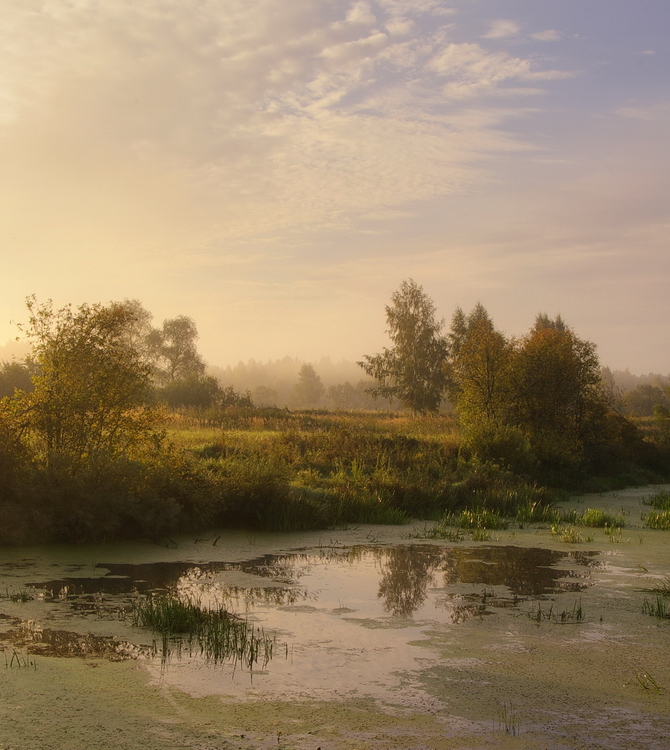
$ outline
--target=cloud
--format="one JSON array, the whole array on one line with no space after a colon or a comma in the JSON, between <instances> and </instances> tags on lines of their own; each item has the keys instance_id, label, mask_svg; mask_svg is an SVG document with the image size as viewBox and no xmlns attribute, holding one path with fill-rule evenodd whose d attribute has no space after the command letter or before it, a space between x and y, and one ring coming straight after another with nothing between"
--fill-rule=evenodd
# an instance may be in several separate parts
<instances>
[{"instance_id":1,"label":"cloud","mask_svg":"<svg viewBox=\"0 0 670 750\"><path fill-rule=\"evenodd\" d=\"M616 110L616 114L629 119L646 120L655 120L655 114L648 110L637 107L625 106L627 107L621 107Z\"/></svg>"},{"instance_id":2,"label":"cloud","mask_svg":"<svg viewBox=\"0 0 670 750\"><path fill-rule=\"evenodd\" d=\"M513 81L519 82L562 79L571 76L570 72L551 70L532 70L531 60L512 56L504 52L489 52L478 44L472 43L456 43L445 46L428 64L429 68L444 77L450 79L443 90L446 97L457 99L464 99L491 93L508 93L516 96L522 92L518 88L510 89L501 88L503 84ZM540 93L531 89L528 93Z\"/></svg>"},{"instance_id":3,"label":"cloud","mask_svg":"<svg viewBox=\"0 0 670 750\"><path fill-rule=\"evenodd\" d=\"M539 41L558 41L563 37L558 31L551 29L531 34L532 38Z\"/></svg>"},{"instance_id":4,"label":"cloud","mask_svg":"<svg viewBox=\"0 0 670 750\"><path fill-rule=\"evenodd\" d=\"M491 25L491 29L482 37L488 39L501 39L518 36L521 31L520 25L516 22L509 20L496 20Z\"/></svg>"},{"instance_id":5,"label":"cloud","mask_svg":"<svg viewBox=\"0 0 670 750\"><path fill-rule=\"evenodd\" d=\"M531 70L531 61L471 44L443 45L448 24L442 2L382 0L376 5L363 1L335 5L314 0L296 0L288 6L279 0L203 2L197 10L177 0L118 0L110 4L84 0L76 5L60 0L41 6L36 1L7 0L0 35L6 61L0 80L5 119L0 138L17 169L52 186L65 180L72 195L95 193L96 178L87 165L98 161L101 188L112 163L116 176L98 194L108 194L107 205L91 215L108 215L109 206L124 206L136 183L169 185L170 198L163 189L134 197L146 216L146 233L155 231L163 200L185 228L175 234L181 246L190 221L194 227L189 245L198 246L292 228L348 225L355 217L466 189L487 177L479 164L483 155L519 149L520 143L500 129L507 113L483 115L481 110L445 110L445 98L432 89L432 77L438 75L450 99L472 98L511 81L549 80L554 73ZM420 32L415 20L428 13L438 20ZM29 157L30 152L50 155L39 166Z\"/></svg>"}]
</instances>

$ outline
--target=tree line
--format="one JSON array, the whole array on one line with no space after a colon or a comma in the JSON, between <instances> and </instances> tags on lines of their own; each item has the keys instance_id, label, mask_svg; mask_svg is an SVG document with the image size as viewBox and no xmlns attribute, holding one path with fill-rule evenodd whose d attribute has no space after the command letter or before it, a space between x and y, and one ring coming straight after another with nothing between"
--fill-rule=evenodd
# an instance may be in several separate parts
<instances>
[{"instance_id":1,"label":"tree line","mask_svg":"<svg viewBox=\"0 0 670 750\"><path fill-rule=\"evenodd\" d=\"M371 393L396 400L415 413L434 413L448 400L458 414L465 440L482 458L504 460L518 468L539 464L546 471L569 472L588 466L592 468L646 451L641 435L616 405L612 391L603 380L595 345L579 337L560 316L552 318L545 313L538 314L531 330L522 337L509 337L499 330L481 303L468 313L457 307L447 331L444 320L437 317L436 307L420 285L410 279L402 282L386 309L387 331L393 345L376 354L365 356L359 366L377 381Z\"/></svg>"},{"instance_id":2,"label":"tree line","mask_svg":"<svg viewBox=\"0 0 670 750\"><path fill-rule=\"evenodd\" d=\"M528 335L510 339L497 329L481 304L467 314L457 309L448 332L422 287L409 279L394 294L386 313L393 346L360 362L371 378L370 395L393 400L419 414L435 412L448 398L460 419L460 433L454 437L452 416L423 422L419 429L437 430L433 438L382 432L371 422L367 432L360 417L252 409L250 397L222 387L206 371L196 346L197 329L185 315L153 328L150 316L136 300L57 309L30 298L23 332L33 350L27 362L8 364L0 374L14 379L15 387L0 402L0 542L40 539L85 540L123 536L152 536L227 523L271 524L271 518L302 528L339 519L354 522L374 518L380 509L394 517L433 513L450 503L465 504L488 483L504 505L507 490L520 482L535 496L538 483L585 489L589 475L617 475L617 482L651 481L667 474L670 445L670 417L665 445L645 439L634 423L621 416L603 383L594 345L579 338L561 319L539 315ZM177 449L166 433L165 405L179 388L192 395L210 390L232 430L262 429L263 441L253 439L243 450L226 436L202 449ZM313 367L305 364L299 373L296 393L308 398L323 397L324 386Z\"/></svg>"}]
</instances>

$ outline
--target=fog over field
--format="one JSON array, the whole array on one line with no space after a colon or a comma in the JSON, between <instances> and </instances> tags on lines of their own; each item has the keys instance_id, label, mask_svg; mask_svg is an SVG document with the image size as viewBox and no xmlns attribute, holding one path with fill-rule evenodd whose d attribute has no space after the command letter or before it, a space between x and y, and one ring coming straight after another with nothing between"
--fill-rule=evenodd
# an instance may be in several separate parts
<instances>
[{"instance_id":1,"label":"fog over field","mask_svg":"<svg viewBox=\"0 0 670 750\"><path fill-rule=\"evenodd\" d=\"M479 300L508 335L525 334L538 312L558 313L583 337L595 342L603 365L636 373L670 373L670 255L668 251L668 30L670 7L665 0L563 0L559 4L526 0L293 0L4 0L0 20L0 239L3 250L0 345L14 337L29 293L57 305L138 298L158 321L184 314L196 320L204 359L223 368L249 359L356 360L385 346L385 305L402 279L415 278L448 321L456 305L470 310Z\"/></svg>"}]
</instances>

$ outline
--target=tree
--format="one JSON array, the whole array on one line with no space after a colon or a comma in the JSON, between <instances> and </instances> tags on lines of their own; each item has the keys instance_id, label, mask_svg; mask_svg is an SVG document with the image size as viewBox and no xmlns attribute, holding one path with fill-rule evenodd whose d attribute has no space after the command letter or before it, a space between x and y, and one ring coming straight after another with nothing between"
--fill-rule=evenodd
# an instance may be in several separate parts
<instances>
[{"instance_id":1,"label":"tree","mask_svg":"<svg viewBox=\"0 0 670 750\"><path fill-rule=\"evenodd\" d=\"M212 376L205 376L191 375L183 378L175 378L169 381L161 388L157 388L157 397L171 408L184 407L209 408L219 403L222 397L222 389L216 378Z\"/></svg>"},{"instance_id":2,"label":"tree","mask_svg":"<svg viewBox=\"0 0 670 750\"><path fill-rule=\"evenodd\" d=\"M135 323L132 310L122 303L83 305L74 310L70 305L54 312L51 302L39 305L33 297L28 299L29 323L23 329L33 345L33 358L38 374L33 378L34 392L19 394L16 399L25 417L26 425L47 465L55 461L67 464L74 474L80 468L129 454L141 445L155 438L158 414L147 405L151 387L150 369L141 360L135 348L129 344L127 331Z\"/></svg>"},{"instance_id":3,"label":"tree","mask_svg":"<svg viewBox=\"0 0 670 750\"><path fill-rule=\"evenodd\" d=\"M316 372L311 364L304 364L300 369L298 376L298 382L295 387L295 395L298 408L309 408L316 407L325 393L325 388L320 377Z\"/></svg>"},{"instance_id":4,"label":"tree","mask_svg":"<svg viewBox=\"0 0 670 750\"><path fill-rule=\"evenodd\" d=\"M0 398L13 395L16 390L28 392L32 391L33 387L31 375L31 367L26 363L14 362L3 362L0 366Z\"/></svg>"},{"instance_id":5,"label":"tree","mask_svg":"<svg viewBox=\"0 0 670 750\"><path fill-rule=\"evenodd\" d=\"M237 393L231 385L223 388L215 377L210 375L191 375L183 378L175 378L156 390L157 398L172 408L184 407L203 408L236 406L247 407L253 407L253 402L249 393Z\"/></svg>"},{"instance_id":6,"label":"tree","mask_svg":"<svg viewBox=\"0 0 670 750\"><path fill-rule=\"evenodd\" d=\"M253 402L262 407L276 407L279 400L279 395L276 390L268 386L260 384L253 391Z\"/></svg>"},{"instance_id":7,"label":"tree","mask_svg":"<svg viewBox=\"0 0 670 750\"><path fill-rule=\"evenodd\" d=\"M386 306L387 332L394 345L375 355L365 355L363 361L357 363L380 384L368 390L373 395L396 400L416 413L434 412L439 408L448 380L445 366L448 349L447 339L441 333L443 321L436 319L436 307L420 286L411 279L401 282L400 288L391 296L391 305Z\"/></svg>"},{"instance_id":8,"label":"tree","mask_svg":"<svg viewBox=\"0 0 670 750\"><path fill-rule=\"evenodd\" d=\"M656 407L661 407L667 409L670 403L665 393L659 388L648 383L639 385L633 390L628 392L625 397L625 405L627 412L635 416L650 416L654 415Z\"/></svg>"},{"instance_id":9,"label":"tree","mask_svg":"<svg viewBox=\"0 0 670 750\"><path fill-rule=\"evenodd\" d=\"M556 460L580 461L589 445L597 439L607 409L601 384L601 370L594 343L579 338L559 317L551 325L547 325L546 316L538 316L536 323L527 336L518 342L514 365L515 398L509 421L520 428L532 441L541 454Z\"/></svg>"},{"instance_id":10,"label":"tree","mask_svg":"<svg viewBox=\"0 0 670 750\"><path fill-rule=\"evenodd\" d=\"M448 369L450 395L466 427L474 424L485 425L487 429L498 429L505 421L513 396L513 386L510 379L510 370L514 347L501 332L497 331L490 316L481 304L477 304L468 316L459 308L455 311L449 336L451 355Z\"/></svg>"},{"instance_id":11,"label":"tree","mask_svg":"<svg viewBox=\"0 0 670 750\"><path fill-rule=\"evenodd\" d=\"M178 378L184 378L204 375L205 365L197 350L195 343L198 337L196 325L190 317L182 316L178 317L164 321L161 329L154 329L147 335L147 343L154 362L156 379L163 384Z\"/></svg>"}]
</instances>

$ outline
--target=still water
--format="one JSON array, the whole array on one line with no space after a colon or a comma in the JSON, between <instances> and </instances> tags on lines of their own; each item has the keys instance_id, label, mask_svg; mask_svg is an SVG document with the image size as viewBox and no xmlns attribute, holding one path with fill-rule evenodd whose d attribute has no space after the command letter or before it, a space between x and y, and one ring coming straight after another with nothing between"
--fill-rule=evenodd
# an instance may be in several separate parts
<instances>
[{"instance_id":1,"label":"still water","mask_svg":"<svg viewBox=\"0 0 670 750\"><path fill-rule=\"evenodd\" d=\"M596 552L561 551L508 545L464 547L417 543L342 546L321 544L315 548L298 549L282 554L266 554L240 561L183 561L70 563L24 558L15 564L5 563L5 573L20 573L21 581L5 587L7 597L31 600L14 602L14 612L43 613L40 619L7 620L5 639L36 654L57 656L92 655L144 659L150 669L160 669L160 676L192 692L211 692L234 695L265 692L329 697L350 690L387 698L395 691L396 674L438 662L425 646L427 630L454 628L473 618L478 620L506 612L509 617L528 617L543 605L569 614L592 581L592 570L603 566ZM193 649L175 649L168 660L150 652L155 635L129 627L128 607L136 599L168 592L209 607L222 606L262 628L278 642L271 662L249 673L234 664L212 666ZM220 556L226 545L220 538L215 553ZM104 624L117 635L103 635ZM99 632L84 632L87 624ZM47 572L59 573L45 581Z\"/></svg>"},{"instance_id":2,"label":"still water","mask_svg":"<svg viewBox=\"0 0 670 750\"><path fill-rule=\"evenodd\" d=\"M640 525L641 493L634 491L588 502L617 512L627 503L628 528L616 539L597 529L591 542L577 545L560 544L546 528L500 531L489 543L426 541L418 529L356 528L325 534L262 535L228 532L198 539L178 538L159 546L148 543L82 547L62 546L0 551L0 642L6 654L41 660L67 657L132 661L150 674L154 683L193 696L217 696L222 700L275 702L372 700L390 709L434 716L453 727L466 721L468 733L488 731L507 704L520 714L527 747L551 747L664 748L670 727L670 622L643 613L644 603L670 574L669 533L646 530ZM209 607L224 606L276 640L271 661L250 671L231 662L213 664L187 644L172 648L166 659L155 633L132 625L128 613L134 601L168 592ZM643 739L636 735L638 726L647 727Z\"/></svg>"}]
</instances>

